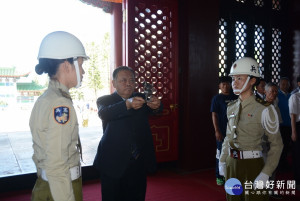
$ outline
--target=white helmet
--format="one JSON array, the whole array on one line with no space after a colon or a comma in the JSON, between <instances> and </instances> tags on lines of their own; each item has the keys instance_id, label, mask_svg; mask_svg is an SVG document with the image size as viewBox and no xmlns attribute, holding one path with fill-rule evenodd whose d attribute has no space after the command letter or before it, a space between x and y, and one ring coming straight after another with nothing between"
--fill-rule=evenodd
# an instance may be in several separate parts
<instances>
[{"instance_id":1,"label":"white helmet","mask_svg":"<svg viewBox=\"0 0 300 201\"><path fill-rule=\"evenodd\" d=\"M80 40L75 36L67 32L61 31L57 31L49 34L43 39L39 50L38 59L42 58L55 59L63 59L72 58L83 57L84 59L88 59L90 58L86 55L84 47Z\"/></svg>"},{"instance_id":2,"label":"white helmet","mask_svg":"<svg viewBox=\"0 0 300 201\"><path fill-rule=\"evenodd\" d=\"M248 75L256 77L261 77L260 72L259 65L257 62L257 61L250 57L244 57L235 61L232 66L230 70L230 72L229 76L238 75Z\"/></svg>"},{"instance_id":3,"label":"white helmet","mask_svg":"<svg viewBox=\"0 0 300 201\"><path fill-rule=\"evenodd\" d=\"M77 82L76 88L80 87L81 86L81 82L79 66L77 59L78 57L82 57L84 59L88 59L90 58L86 55L85 50L83 45L79 39L73 35L67 32L61 31L57 31L49 34L42 40L39 51L38 58L39 59L43 58L52 59L62 59L73 58L76 72Z\"/></svg>"},{"instance_id":4,"label":"white helmet","mask_svg":"<svg viewBox=\"0 0 300 201\"><path fill-rule=\"evenodd\" d=\"M248 75L247 79L242 88L240 89L234 89L234 86L233 89L234 94L238 95L242 93L245 89L250 79L250 76L254 76L255 77L260 78L260 71L258 63L253 58L249 57L244 57L235 61L231 67L229 76L240 75Z\"/></svg>"}]
</instances>

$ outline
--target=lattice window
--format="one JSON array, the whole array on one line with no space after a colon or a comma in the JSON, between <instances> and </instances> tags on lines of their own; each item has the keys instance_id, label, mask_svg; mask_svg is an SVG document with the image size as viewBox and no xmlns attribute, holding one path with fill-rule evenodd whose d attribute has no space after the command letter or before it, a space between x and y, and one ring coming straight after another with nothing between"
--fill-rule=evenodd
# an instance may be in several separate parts
<instances>
[{"instance_id":1,"label":"lattice window","mask_svg":"<svg viewBox=\"0 0 300 201\"><path fill-rule=\"evenodd\" d=\"M277 83L279 83L280 77L281 56L281 34L282 34L280 30L275 28L272 28L272 68L271 72L272 78L272 82Z\"/></svg>"},{"instance_id":2,"label":"lattice window","mask_svg":"<svg viewBox=\"0 0 300 201\"><path fill-rule=\"evenodd\" d=\"M236 53L236 59L238 59L245 56L246 52L247 52L246 45L247 45L246 38L247 34L246 33L246 29L247 27L245 23L243 22L236 21L235 26L235 35L236 39L235 41L236 49L235 47Z\"/></svg>"},{"instance_id":3,"label":"lattice window","mask_svg":"<svg viewBox=\"0 0 300 201\"><path fill-rule=\"evenodd\" d=\"M265 60L264 62L265 50L265 29L260 25L255 25L254 40L254 56L257 61L259 64L261 71L263 79L264 77L264 66Z\"/></svg>"},{"instance_id":4,"label":"lattice window","mask_svg":"<svg viewBox=\"0 0 300 201\"><path fill-rule=\"evenodd\" d=\"M300 73L300 32L299 30L295 30L294 33L293 42L294 40L293 50L294 48L293 55L294 55L293 62L294 66L293 64L294 71L293 75L294 79L293 78L294 82L292 83L296 84L293 86L297 86L296 81L298 75L299 77Z\"/></svg>"},{"instance_id":5,"label":"lattice window","mask_svg":"<svg viewBox=\"0 0 300 201\"><path fill-rule=\"evenodd\" d=\"M226 61L227 59L227 23L222 17L219 21L219 76L226 76L226 71L225 71L227 67Z\"/></svg>"},{"instance_id":6,"label":"lattice window","mask_svg":"<svg viewBox=\"0 0 300 201\"><path fill-rule=\"evenodd\" d=\"M234 0L222 5L221 11L224 12L219 21L219 75L223 75L221 71L224 68L221 62L223 58L221 54L222 48L220 41L222 41L220 35L222 33L220 29L223 21L227 21L227 32L231 33L235 32L233 36L227 35L228 42L224 46L228 48L225 54L227 58L226 64L228 65L241 57L248 56L255 58L259 64L262 75L267 81L271 81L275 83L279 83L280 75L284 73L282 67L283 62L282 57L282 47L287 44L283 42L284 32L284 25L276 22L278 19L282 19L287 14L287 10L284 9L285 1L281 0ZM254 15L250 13L258 13ZM230 13L228 15L224 13Z\"/></svg>"},{"instance_id":7,"label":"lattice window","mask_svg":"<svg viewBox=\"0 0 300 201\"><path fill-rule=\"evenodd\" d=\"M170 90L172 90L172 75L171 71L174 54L172 50L174 44L172 36L173 35L172 12L168 8L158 9L154 5L153 7L145 8L145 4L141 3L135 9L135 15L136 13L135 22L135 66L137 70L135 72L137 78L136 87L139 92L144 92L143 84L145 81L151 83L153 86L153 93L160 99L168 95L172 101Z\"/></svg>"},{"instance_id":8,"label":"lattice window","mask_svg":"<svg viewBox=\"0 0 300 201\"><path fill-rule=\"evenodd\" d=\"M254 5L258 7L263 7L264 5L264 0L254 0Z\"/></svg>"},{"instance_id":9,"label":"lattice window","mask_svg":"<svg viewBox=\"0 0 300 201\"><path fill-rule=\"evenodd\" d=\"M281 10L281 0L272 0L272 9L275 10Z\"/></svg>"}]
</instances>

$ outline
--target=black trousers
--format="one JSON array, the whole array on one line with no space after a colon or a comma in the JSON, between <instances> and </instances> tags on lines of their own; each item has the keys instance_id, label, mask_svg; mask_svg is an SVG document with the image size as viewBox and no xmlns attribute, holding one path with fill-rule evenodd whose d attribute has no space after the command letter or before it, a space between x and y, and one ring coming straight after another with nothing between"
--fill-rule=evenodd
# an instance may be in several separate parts
<instances>
[{"instance_id":1,"label":"black trousers","mask_svg":"<svg viewBox=\"0 0 300 201\"><path fill-rule=\"evenodd\" d=\"M144 162L140 156L137 160L132 159L129 164L124 174L121 178L114 178L103 173L100 174L101 184L102 201L145 201L146 188L147 184L145 167L144 166Z\"/></svg>"},{"instance_id":2,"label":"black trousers","mask_svg":"<svg viewBox=\"0 0 300 201\"><path fill-rule=\"evenodd\" d=\"M291 150L292 145L291 144L291 132L292 134L291 127L289 126L280 126L280 132L282 137L283 145L284 145L280 159L278 166L279 170L285 170L289 167L287 158L288 154Z\"/></svg>"},{"instance_id":3,"label":"black trousers","mask_svg":"<svg viewBox=\"0 0 300 201\"><path fill-rule=\"evenodd\" d=\"M297 122L296 124L297 138L296 142L293 142L293 164L294 176L296 181L296 185L300 185L300 122Z\"/></svg>"}]
</instances>

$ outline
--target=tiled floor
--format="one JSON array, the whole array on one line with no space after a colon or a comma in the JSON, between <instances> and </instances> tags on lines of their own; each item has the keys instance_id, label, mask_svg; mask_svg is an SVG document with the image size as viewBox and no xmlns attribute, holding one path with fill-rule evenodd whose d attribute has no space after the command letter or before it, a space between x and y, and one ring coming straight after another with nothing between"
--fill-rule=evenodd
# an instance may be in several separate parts
<instances>
[{"instance_id":1,"label":"tiled floor","mask_svg":"<svg viewBox=\"0 0 300 201\"><path fill-rule=\"evenodd\" d=\"M0 132L0 178L19 174L24 174L36 172L36 169L31 157L33 153L32 144L32 139L30 131L20 131L16 132ZM97 124L100 126L86 127L87 128L80 127L80 136L83 152L83 159L82 166L90 165L92 164L97 150L98 144L101 138L102 134L102 128L101 124Z\"/></svg>"}]
</instances>

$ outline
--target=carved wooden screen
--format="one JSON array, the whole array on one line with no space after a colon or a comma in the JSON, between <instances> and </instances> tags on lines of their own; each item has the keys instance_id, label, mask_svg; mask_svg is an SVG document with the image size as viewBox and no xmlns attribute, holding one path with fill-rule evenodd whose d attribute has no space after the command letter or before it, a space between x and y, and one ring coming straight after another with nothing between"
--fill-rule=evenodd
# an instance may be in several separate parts
<instances>
[{"instance_id":1,"label":"carved wooden screen","mask_svg":"<svg viewBox=\"0 0 300 201\"><path fill-rule=\"evenodd\" d=\"M283 50L287 48L287 40L284 36L288 33L283 18L287 16L288 10L287 1L277 0L256 0L252 1L240 0L233 0L231 1L221 1L221 5L220 9L221 17L219 21L219 76L228 75L231 65L235 60L245 56L249 56L255 58L259 64L261 72L261 76L268 82L273 82L278 84L281 76L287 76L287 69L284 64L286 61L281 58L284 53ZM255 16L251 14L256 13Z\"/></svg>"},{"instance_id":2,"label":"carved wooden screen","mask_svg":"<svg viewBox=\"0 0 300 201\"><path fill-rule=\"evenodd\" d=\"M159 117L150 118L150 122L158 161L164 161L177 160L178 156L178 93L177 64L177 3L169 0L149 0L145 1L137 0L125 0L123 3L123 35L124 47L123 63L131 67L135 70L136 78L136 90L140 92L144 92L143 84L145 81L150 83L154 86L153 93L163 102L164 106L163 114Z\"/></svg>"}]
</instances>

